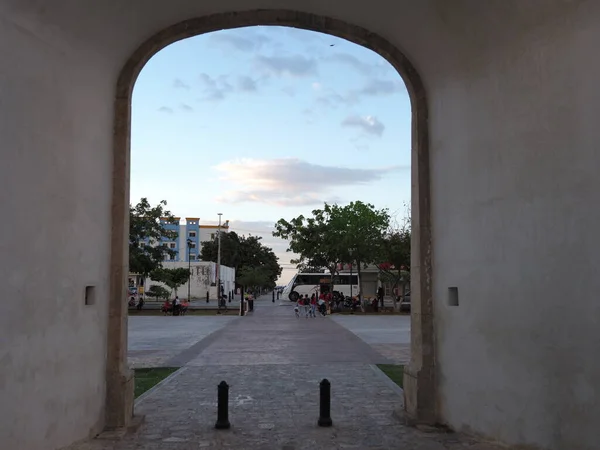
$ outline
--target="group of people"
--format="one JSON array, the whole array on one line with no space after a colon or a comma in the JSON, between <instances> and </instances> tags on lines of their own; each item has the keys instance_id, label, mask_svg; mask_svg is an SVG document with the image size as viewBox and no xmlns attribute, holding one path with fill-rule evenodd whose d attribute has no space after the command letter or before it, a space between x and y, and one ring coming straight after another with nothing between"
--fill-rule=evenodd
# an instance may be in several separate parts
<instances>
[{"instance_id":1,"label":"group of people","mask_svg":"<svg viewBox=\"0 0 600 450\"><path fill-rule=\"evenodd\" d=\"M322 316L326 316L327 312L327 300L325 294L321 293L318 299L315 293L313 293L310 299L306 293L303 298L301 295L298 300L294 309L296 317L298 318L303 314L306 318L311 317L316 318L317 309Z\"/></svg>"},{"instance_id":2,"label":"group of people","mask_svg":"<svg viewBox=\"0 0 600 450\"><path fill-rule=\"evenodd\" d=\"M189 306L189 302L187 300L181 301L177 295L172 301L166 300L162 306L162 311L164 315L168 315L170 312L174 316L185 315L187 311Z\"/></svg>"}]
</instances>

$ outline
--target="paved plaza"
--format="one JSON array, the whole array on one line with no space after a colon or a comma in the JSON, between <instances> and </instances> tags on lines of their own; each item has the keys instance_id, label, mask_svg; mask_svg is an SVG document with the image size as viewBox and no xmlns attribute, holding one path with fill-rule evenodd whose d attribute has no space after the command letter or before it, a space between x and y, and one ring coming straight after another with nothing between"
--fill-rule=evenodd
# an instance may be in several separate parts
<instances>
[{"instance_id":1,"label":"paved plaza","mask_svg":"<svg viewBox=\"0 0 600 450\"><path fill-rule=\"evenodd\" d=\"M232 321L242 319L241 317L232 315L218 315L212 316L134 316L129 318L128 349L128 360L131 368L156 367L173 367L171 360L180 355Z\"/></svg>"},{"instance_id":2,"label":"paved plaza","mask_svg":"<svg viewBox=\"0 0 600 450\"><path fill-rule=\"evenodd\" d=\"M370 315L366 316L360 315L345 315L335 314L331 316L334 321L343 326L355 334L379 353L397 364L407 365L410 360L410 315Z\"/></svg>"},{"instance_id":3,"label":"paved plaza","mask_svg":"<svg viewBox=\"0 0 600 450\"><path fill-rule=\"evenodd\" d=\"M99 439L73 448L79 450L121 450L148 449L187 450L192 449L303 450L334 449L489 450L493 448L456 434L444 433L427 433L404 425L393 412L402 409L403 391L378 369L375 364L395 362L376 349L381 345L398 346L406 345L410 334L409 318L404 316L338 316L296 319L291 305L263 299L257 301L255 312L245 317L226 316L136 317L130 321L130 360L143 367L158 362L164 366L178 362L183 367L137 400L135 411L146 419L137 432L119 440ZM224 380L230 385L230 430L216 430L217 385ZM324 377L331 381L333 428L317 427L319 412L319 383Z\"/></svg>"}]
</instances>

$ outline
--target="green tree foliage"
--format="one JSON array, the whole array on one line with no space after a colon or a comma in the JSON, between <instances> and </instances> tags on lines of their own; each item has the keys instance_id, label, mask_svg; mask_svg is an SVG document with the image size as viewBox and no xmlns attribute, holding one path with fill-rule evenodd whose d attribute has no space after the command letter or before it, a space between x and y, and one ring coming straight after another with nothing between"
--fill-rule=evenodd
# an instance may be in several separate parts
<instances>
[{"instance_id":1,"label":"green tree foliage","mask_svg":"<svg viewBox=\"0 0 600 450\"><path fill-rule=\"evenodd\" d=\"M242 285L247 290L255 292L262 287L271 287L271 281L268 270L262 267L243 267L240 271L236 278L238 283Z\"/></svg>"},{"instance_id":2,"label":"green tree foliage","mask_svg":"<svg viewBox=\"0 0 600 450\"><path fill-rule=\"evenodd\" d=\"M171 269L159 268L150 273L150 278L155 281L161 282L168 286L172 290L177 294L177 289L182 285L188 281L190 275L190 271L186 268L177 268Z\"/></svg>"},{"instance_id":3,"label":"green tree foliage","mask_svg":"<svg viewBox=\"0 0 600 450\"><path fill-rule=\"evenodd\" d=\"M166 254L173 256L177 253L169 248L162 242L177 240L178 232L165 230L161 223L161 217L172 223L176 223L172 214L165 209L167 203L163 200L157 205L152 207L146 198L142 198L138 204L130 207L129 261L129 272L138 273L145 278L153 271L161 267ZM143 242L148 239L154 245L145 245Z\"/></svg>"},{"instance_id":4,"label":"green tree foliage","mask_svg":"<svg viewBox=\"0 0 600 450\"><path fill-rule=\"evenodd\" d=\"M337 271L338 264L342 262L343 248L344 242L340 233L331 226L331 215L332 207L325 203L324 209L316 209L312 211L312 217L305 217L301 215L288 221L281 218L275 225L273 236L288 240L290 245L287 250L299 254L299 259L291 260L291 264L297 264L298 269L303 271L321 269L327 269L332 274L330 289L334 290L334 276Z\"/></svg>"},{"instance_id":5,"label":"green tree foliage","mask_svg":"<svg viewBox=\"0 0 600 450\"><path fill-rule=\"evenodd\" d=\"M244 269L260 269L265 275L267 279L261 287L271 288L275 286L277 278L280 276L282 269L279 264L277 258L272 249L262 244L261 237L253 236L241 236L232 231L229 232L223 232L221 236L221 264L225 266L236 268L236 282L243 284L238 280ZM218 239L212 241L204 242L203 241L200 256L202 260L207 261L217 262L218 252Z\"/></svg>"},{"instance_id":6,"label":"green tree foliage","mask_svg":"<svg viewBox=\"0 0 600 450\"><path fill-rule=\"evenodd\" d=\"M358 274L360 279L361 266L377 262L381 252L382 238L389 225L390 217L386 209L378 210L371 204L356 201L344 206L325 204L323 209L314 210L311 217L307 218L300 216L289 221L281 219L276 223L273 235L289 241L289 251L299 254L299 259L294 261L300 266L323 267L329 270L332 275L336 273L338 262L356 264ZM359 292L362 297L362 281L360 281Z\"/></svg>"},{"instance_id":7,"label":"green tree foliage","mask_svg":"<svg viewBox=\"0 0 600 450\"><path fill-rule=\"evenodd\" d=\"M410 210L402 225L391 226L387 231L383 237L383 244L381 247L380 264L378 265L382 281L389 282L393 288L400 286L401 290L401 295L404 295L405 287L410 281L411 247L411 223Z\"/></svg>"},{"instance_id":8,"label":"green tree foliage","mask_svg":"<svg viewBox=\"0 0 600 450\"><path fill-rule=\"evenodd\" d=\"M151 285L149 289L146 291L146 295L157 299L168 299L170 295L170 291L159 285Z\"/></svg>"},{"instance_id":9,"label":"green tree foliage","mask_svg":"<svg viewBox=\"0 0 600 450\"><path fill-rule=\"evenodd\" d=\"M330 224L333 235L342 242L340 258L345 262L355 264L359 278L359 296L363 297L363 285L361 275L361 269L369 264L376 263L381 253L382 237L390 222L390 216L387 209L376 209L372 204L356 201L342 207L335 205L326 205L325 210L329 209Z\"/></svg>"}]
</instances>

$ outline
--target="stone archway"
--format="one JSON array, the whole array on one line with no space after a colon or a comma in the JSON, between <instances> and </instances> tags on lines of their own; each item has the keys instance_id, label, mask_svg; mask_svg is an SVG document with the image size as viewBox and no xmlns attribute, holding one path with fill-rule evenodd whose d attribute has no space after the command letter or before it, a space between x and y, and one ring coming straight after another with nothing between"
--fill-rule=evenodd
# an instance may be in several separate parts
<instances>
[{"instance_id":1,"label":"stone archway","mask_svg":"<svg viewBox=\"0 0 600 450\"><path fill-rule=\"evenodd\" d=\"M412 309L411 362L404 375L405 411L410 419L418 422L433 423L437 420L432 290L432 276L428 107L424 85L416 70L404 54L382 37L363 28L334 19L311 14L286 10L252 10L243 12L215 14L180 22L157 33L142 44L127 61L118 78L115 103L113 169L112 221L109 318L108 322L106 428L116 428L128 425L133 414L133 376L127 365L127 308L124 301L128 262L130 149L131 127L131 103L134 84L143 66L161 49L179 40L218 30L261 25L287 26L334 35L373 50L387 60L398 72L406 84L412 107L411 181L412 189Z\"/></svg>"}]
</instances>

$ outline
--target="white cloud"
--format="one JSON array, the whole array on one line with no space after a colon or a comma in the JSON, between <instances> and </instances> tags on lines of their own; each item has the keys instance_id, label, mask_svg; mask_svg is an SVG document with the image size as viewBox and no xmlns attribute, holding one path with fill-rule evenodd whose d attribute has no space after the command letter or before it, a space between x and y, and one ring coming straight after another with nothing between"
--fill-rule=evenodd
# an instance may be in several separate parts
<instances>
[{"instance_id":1,"label":"white cloud","mask_svg":"<svg viewBox=\"0 0 600 450\"><path fill-rule=\"evenodd\" d=\"M364 75L369 75L373 73L378 67L371 64L364 63L354 56L350 54L346 53L337 53L328 56L322 60L328 63L340 63L345 64L355 69L360 73Z\"/></svg>"},{"instance_id":2,"label":"white cloud","mask_svg":"<svg viewBox=\"0 0 600 450\"><path fill-rule=\"evenodd\" d=\"M204 87L204 97L200 100L217 101L225 99L226 96L234 90L233 86L227 81L227 77L223 75L214 78L205 73L199 75L200 80Z\"/></svg>"},{"instance_id":3,"label":"white cloud","mask_svg":"<svg viewBox=\"0 0 600 450\"><path fill-rule=\"evenodd\" d=\"M307 58L301 55L291 56L292 57L278 56L269 57L260 55L256 57L254 61L257 68L265 73L275 76L305 77L307 76L314 75L317 71L317 65L316 60Z\"/></svg>"},{"instance_id":4,"label":"white cloud","mask_svg":"<svg viewBox=\"0 0 600 450\"><path fill-rule=\"evenodd\" d=\"M358 94L365 95L373 96L384 95L390 95L400 91L405 90L405 86L400 79L396 80L372 79L362 88L358 92Z\"/></svg>"},{"instance_id":5,"label":"white cloud","mask_svg":"<svg viewBox=\"0 0 600 450\"><path fill-rule=\"evenodd\" d=\"M314 164L294 158L270 159L269 160L249 159L242 159L231 161L225 161L214 168L222 174L221 179L233 188L217 198L217 201L228 203L260 203L279 206L300 206L319 205L325 201L332 202L341 201L333 192L335 188L346 186L353 186L371 183L379 180L391 172L403 169L400 165L376 169L358 169Z\"/></svg>"},{"instance_id":6,"label":"white cloud","mask_svg":"<svg viewBox=\"0 0 600 450\"><path fill-rule=\"evenodd\" d=\"M179 89L190 90L191 86L178 78L176 78L173 83L173 87L177 89Z\"/></svg>"},{"instance_id":7,"label":"white cloud","mask_svg":"<svg viewBox=\"0 0 600 450\"><path fill-rule=\"evenodd\" d=\"M255 81L251 78L247 76L240 76L238 79L238 89L243 92L254 92L257 90L257 86L256 81Z\"/></svg>"},{"instance_id":8,"label":"white cloud","mask_svg":"<svg viewBox=\"0 0 600 450\"><path fill-rule=\"evenodd\" d=\"M286 86L282 88L282 90L283 92L291 97L294 97L296 94L296 89L291 86Z\"/></svg>"},{"instance_id":9,"label":"white cloud","mask_svg":"<svg viewBox=\"0 0 600 450\"><path fill-rule=\"evenodd\" d=\"M182 103L179 108L185 112L193 112L194 110L191 106L184 103Z\"/></svg>"},{"instance_id":10,"label":"white cloud","mask_svg":"<svg viewBox=\"0 0 600 450\"><path fill-rule=\"evenodd\" d=\"M264 45L270 43L271 39L264 35L259 33L255 33L249 30L225 30L214 33L211 33L210 40L211 43L225 50L232 50L244 52L252 52L258 50Z\"/></svg>"},{"instance_id":11,"label":"white cloud","mask_svg":"<svg viewBox=\"0 0 600 450\"><path fill-rule=\"evenodd\" d=\"M379 121L376 117L372 116L366 116L362 117L356 116L349 116L342 122L342 126L359 128L366 133L381 136L385 128L384 124Z\"/></svg>"}]
</instances>

